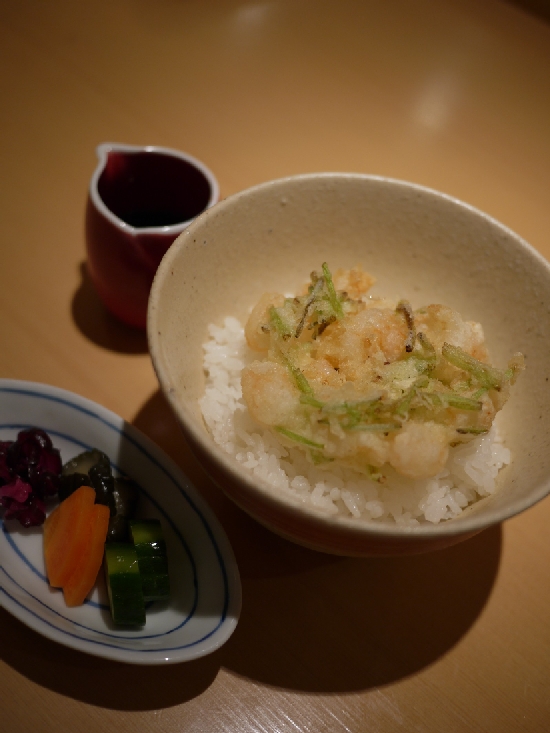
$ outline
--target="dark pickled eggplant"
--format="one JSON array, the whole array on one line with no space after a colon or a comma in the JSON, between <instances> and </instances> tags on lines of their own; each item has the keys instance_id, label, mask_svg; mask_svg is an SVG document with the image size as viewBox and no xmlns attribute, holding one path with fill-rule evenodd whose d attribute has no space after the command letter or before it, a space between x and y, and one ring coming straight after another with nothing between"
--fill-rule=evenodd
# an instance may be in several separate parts
<instances>
[{"instance_id":1,"label":"dark pickled eggplant","mask_svg":"<svg viewBox=\"0 0 550 733\"><path fill-rule=\"evenodd\" d=\"M69 461L62 467L61 486L59 493L60 500L64 500L82 485L92 486L96 492L96 502L109 506L111 517L115 514L114 500L112 496L113 490L113 480L110 461L107 455L98 449L92 449L81 453Z\"/></svg>"},{"instance_id":2,"label":"dark pickled eggplant","mask_svg":"<svg viewBox=\"0 0 550 733\"><path fill-rule=\"evenodd\" d=\"M116 511L117 513L127 517L132 517L136 509L139 496L139 490L138 486L134 481L127 477L116 477L114 480L114 489L113 493L115 501Z\"/></svg>"},{"instance_id":3,"label":"dark pickled eggplant","mask_svg":"<svg viewBox=\"0 0 550 733\"><path fill-rule=\"evenodd\" d=\"M90 468L88 473L92 486L96 492L96 503L103 504L109 507L111 519L116 513L116 507L114 497L114 479L111 471L110 462L107 466L103 463L97 463Z\"/></svg>"},{"instance_id":4,"label":"dark pickled eggplant","mask_svg":"<svg viewBox=\"0 0 550 733\"><path fill-rule=\"evenodd\" d=\"M81 453L63 465L61 472L60 485L58 493L60 501L64 500L81 486L84 485L92 486L88 471L95 465L106 465L110 469L110 465L109 460L106 454L96 449L92 449Z\"/></svg>"},{"instance_id":5,"label":"dark pickled eggplant","mask_svg":"<svg viewBox=\"0 0 550 733\"><path fill-rule=\"evenodd\" d=\"M63 501L81 486L86 485L91 486L91 482L89 477L87 474L77 473L73 473L66 475L62 475L60 478L60 486L58 492L59 500Z\"/></svg>"},{"instance_id":6,"label":"dark pickled eggplant","mask_svg":"<svg viewBox=\"0 0 550 733\"><path fill-rule=\"evenodd\" d=\"M139 496L139 490L137 484L127 477L115 477L114 482L113 495L115 506L115 514L111 518L107 535L107 541L109 542L126 540L128 536L128 529L127 520L133 517L135 513Z\"/></svg>"},{"instance_id":7,"label":"dark pickled eggplant","mask_svg":"<svg viewBox=\"0 0 550 733\"><path fill-rule=\"evenodd\" d=\"M128 518L121 514L116 514L110 518L106 539L106 543L113 542L125 542L128 537Z\"/></svg>"},{"instance_id":8,"label":"dark pickled eggplant","mask_svg":"<svg viewBox=\"0 0 550 733\"><path fill-rule=\"evenodd\" d=\"M109 457L104 452L95 449L81 453L63 466L61 478L60 500L64 500L80 486L87 485L93 487L96 493L96 503L103 504L109 507L110 513L110 518L107 541L124 541L128 536L127 520L134 516L139 495L139 489L136 483L127 477L113 477Z\"/></svg>"}]
</instances>

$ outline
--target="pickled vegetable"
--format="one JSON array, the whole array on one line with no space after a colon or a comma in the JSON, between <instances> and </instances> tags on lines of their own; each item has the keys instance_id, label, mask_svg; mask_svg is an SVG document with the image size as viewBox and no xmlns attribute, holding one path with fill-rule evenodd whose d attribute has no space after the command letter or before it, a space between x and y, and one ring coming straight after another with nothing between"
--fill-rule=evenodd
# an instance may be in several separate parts
<instances>
[{"instance_id":1,"label":"pickled vegetable","mask_svg":"<svg viewBox=\"0 0 550 733\"><path fill-rule=\"evenodd\" d=\"M15 441L0 441L0 504L5 510L4 519L16 519L24 527L37 526L43 524L46 515L44 501L57 494L60 484L61 460L59 451L53 447L51 439L44 430L37 428L28 428L19 432Z\"/></svg>"},{"instance_id":2,"label":"pickled vegetable","mask_svg":"<svg viewBox=\"0 0 550 733\"><path fill-rule=\"evenodd\" d=\"M170 586L168 572L168 563L166 545L160 521L155 519L148 519L144 520L129 520L130 534L136 550L141 578L144 600L167 600L170 595Z\"/></svg>"},{"instance_id":3,"label":"pickled vegetable","mask_svg":"<svg viewBox=\"0 0 550 733\"><path fill-rule=\"evenodd\" d=\"M61 473L61 486L59 490L59 497L62 502L66 498L82 485L94 486L88 474L91 468L97 465L104 466L111 473L110 462L106 454L96 449L82 452L63 465Z\"/></svg>"},{"instance_id":4,"label":"pickled vegetable","mask_svg":"<svg viewBox=\"0 0 550 733\"><path fill-rule=\"evenodd\" d=\"M118 625L135 626L142 626L145 622L145 608L138 559L134 545L130 543L122 543L112 542L105 545L104 566L111 613L114 623Z\"/></svg>"},{"instance_id":5,"label":"pickled vegetable","mask_svg":"<svg viewBox=\"0 0 550 733\"><path fill-rule=\"evenodd\" d=\"M59 494L60 499L64 500L81 486L85 485L93 487L96 493L96 502L108 506L110 514L110 520L107 541L124 541L128 539L128 531L127 520L135 514L139 496L139 489L136 483L126 477L114 477L108 456L97 448L81 453L63 466Z\"/></svg>"},{"instance_id":6,"label":"pickled vegetable","mask_svg":"<svg viewBox=\"0 0 550 733\"><path fill-rule=\"evenodd\" d=\"M47 577L51 586L62 588L72 575L82 558L87 553L88 539L88 526L91 508L95 505L95 491L90 487L82 486L63 502L50 514L45 523L44 538L44 552Z\"/></svg>"},{"instance_id":7,"label":"pickled vegetable","mask_svg":"<svg viewBox=\"0 0 550 733\"><path fill-rule=\"evenodd\" d=\"M107 541L124 541L128 539L128 519L132 518L135 514L139 497L139 489L137 483L126 477L115 477L112 491L115 509L115 513L110 519Z\"/></svg>"},{"instance_id":8,"label":"pickled vegetable","mask_svg":"<svg viewBox=\"0 0 550 733\"><path fill-rule=\"evenodd\" d=\"M97 449L92 449L79 454L63 465L62 472L62 476L68 476L77 473L83 475L88 474L91 468L96 465L104 465L110 472L110 462L107 455Z\"/></svg>"},{"instance_id":9,"label":"pickled vegetable","mask_svg":"<svg viewBox=\"0 0 550 733\"><path fill-rule=\"evenodd\" d=\"M88 513L88 519L84 530L86 534L86 546L85 550L79 559L70 577L63 587L64 598L67 606L72 607L82 604L94 586L103 561L104 548L109 520L109 512L106 506L99 504L95 504Z\"/></svg>"}]
</instances>

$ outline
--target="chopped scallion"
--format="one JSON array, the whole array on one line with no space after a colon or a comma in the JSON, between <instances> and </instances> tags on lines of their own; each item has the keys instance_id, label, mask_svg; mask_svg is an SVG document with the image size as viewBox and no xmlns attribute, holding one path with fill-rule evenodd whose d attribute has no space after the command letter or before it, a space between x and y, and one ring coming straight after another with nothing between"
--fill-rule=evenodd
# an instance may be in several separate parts
<instances>
[{"instance_id":1,"label":"chopped scallion","mask_svg":"<svg viewBox=\"0 0 550 733\"><path fill-rule=\"evenodd\" d=\"M478 435L485 434L489 432L487 428L467 427L457 428L456 432L460 434L471 434Z\"/></svg>"},{"instance_id":2,"label":"chopped scallion","mask_svg":"<svg viewBox=\"0 0 550 733\"><path fill-rule=\"evenodd\" d=\"M292 334L292 330L289 325L289 324L285 322L281 315L281 309L276 308L272 306L269 311L270 322L278 334L285 338L289 338Z\"/></svg>"},{"instance_id":3,"label":"chopped scallion","mask_svg":"<svg viewBox=\"0 0 550 733\"><path fill-rule=\"evenodd\" d=\"M300 403L308 405L322 410L326 403L321 402L314 397L310 394L303 393L300 397Z\"/></svg>"},{"instance_id":4,"label":"chopped scallion","mask_svg":"<svg viewBox=\"0 0 550 733\"><path fill-rule=\"evenodd\" d=\"M323 275L330 304L337 318L342 318L344 314L342 306L335 289L330 271L326 262L322 266Z\"/></svg>"},{"instance_id":5,"label":"chopped scallion","mask_svg":"<svg viewBox=\"0 0 550 733\"><path fill-rule=\"evenodd\" d=\"M442 354L445 359L456 367L472 374L484 388L500 390L505 379L505 375L502 371L480 361L463 350L459 347L444 342L442 349Z\"/></svg>"},{"instance_id":6,"label":"chopped scallion","mask_svg":"<svg viewBox=\"0 0 550 733\"><path fill-rule=\"evenodd\" d=\"M424 392L423 395L435 403L464 410L472 410L477 411L482 409L482 404L480 401L451 392Z\"/></svg>"},{"instance_id":7,"label":"chopped scallion","mask_svg":"<svg viewBox=\"0 0 550 733\"><path fill-rule=\"evenodd\" d=\"M306 437L289 430L281 426L276 426L275 430L283 435L289 439L302 444L313 448L322 449L324 448L324 444L318 443L307 438Z\"/></svg>"}]
</instances>

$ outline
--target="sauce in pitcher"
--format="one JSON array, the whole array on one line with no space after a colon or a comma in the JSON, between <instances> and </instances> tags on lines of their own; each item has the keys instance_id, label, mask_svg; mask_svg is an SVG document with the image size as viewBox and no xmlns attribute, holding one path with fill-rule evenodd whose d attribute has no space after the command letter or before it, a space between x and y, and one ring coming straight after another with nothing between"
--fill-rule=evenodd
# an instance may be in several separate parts
<instances>
[{"instance_id":1,"label":"sauce in pitcher","mask_svg":"<svg viewBox=\"0 0 550 733\"><path fill-rule=\"evenodd\" d=\"M127 152L114 150L108 153L105 167L98 181L98 193L108 209L123 221L136 228L167 227L191 220L207 208L212 193L211 184L202 171L188 161L181 158L154 151L141 150L136 152Z\"/></svg>"},{"instance_id":2,"label":"sauce in pitcher","mask_svg":"<svg viewBox=\"0 0 550 733\"><path fill-rule=\"evenodd\" d=\"M145 328L149 293L156 270L163 256L172 243L198 215L218 201L219 191L217 180L208 168L191 156L168 148L121 145L106 143L97 147L99 163L91 179L86 214L87 269L101 300L112 313L128 325Z\"/></svg>"}]
</instances>

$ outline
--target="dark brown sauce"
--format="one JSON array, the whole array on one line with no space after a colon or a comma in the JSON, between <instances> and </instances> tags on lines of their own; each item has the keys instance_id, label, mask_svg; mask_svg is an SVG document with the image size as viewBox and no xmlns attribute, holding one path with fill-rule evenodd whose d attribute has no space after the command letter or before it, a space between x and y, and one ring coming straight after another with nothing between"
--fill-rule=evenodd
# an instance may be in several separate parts
<instances>
[{"instance_id":1,"label":"dark brown sauce","mask_svg":"<svg viewBox=\"0 0 550 733\"><path fill-rule=\"evenodd\" d=\"M108 154L106 166L98 181L98 193L108 209L120 219L130 225L138 228L170 226L190 220L206 209L211 195L210 183L203 173L190 163L182 159L158 152L139 151L135 152L113 151Z\"/></svg>"}]
</instances>

